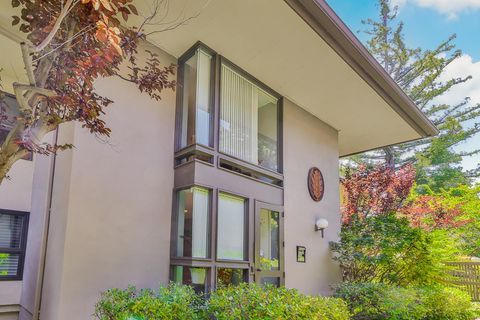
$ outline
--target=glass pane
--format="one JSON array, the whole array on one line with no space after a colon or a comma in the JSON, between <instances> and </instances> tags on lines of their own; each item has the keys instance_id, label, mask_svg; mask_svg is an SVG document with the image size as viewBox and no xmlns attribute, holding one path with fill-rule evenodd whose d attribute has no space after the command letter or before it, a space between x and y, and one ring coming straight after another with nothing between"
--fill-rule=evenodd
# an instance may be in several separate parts
<instances>
[{"instance_id":1,"label":"glass pane","mask_svg":"<svg viewBox=\"0 0 480 320\"><path fill-rule=\"evenodd\" d=\"M278 170L278 157L277 153L278 135L278 100L227 66L222 64L221 89L220 114L220 150L223 152L235 157L264 167L273 170Z\"/></svg>"},{"instance_id":2,"label":"glass pane","mask_svg":"<svg viewBox=\"0 0 480 320\"><path fill-rule=\"evenodd\" d=\"M236 285L237 285L244 282L248 282L248 270L244 269L224 268L217 268L217 285L221 286Z\"/></svg>"},{"instance_id":3,"label":"glass pane","mask_svg":"<svg viewBox=\"0 0 480 320\"><path fill-rule=\"evenodd\" d=\"M275 270L279 270L279 253L280 248L279 237L279 214L278 212L265 209L260 209L260 250L259 254L260 256L260 269L264 271Z\"/></svg>"},{"instance_id":4,"label":"glass pane","mask_svg":"<svg viewBox=\"0 0 480 320\"><path fill-rule=\"evenodd\" d=\"M278 111L277 100L259 89L258 94L258 164L263 167L276 171L278 170L278 157L277 153L278 139Z\"/></svg>"},{"instance_id":5,"label":"glass pane","mask_svg":"<svg viewBox=\"0 0 480 320\"><path fill-rule=\"evenodd\" d=\"M244 260L245 244L245 201L243 198L221 193L219 196L217 226L217 259L238 260Z\"/></svg>"},{"instance_id":6,"label":"glass pane","mask_svg":"<svg viewBox=\"0 0 480 320\"><path fill-rule=\"evenodd\" d=\"M173 266L173 281L177 283L191 286L197 293L207 292L207 269L205 268L194 267L178 266Z\"/></svg>"},{"instance_id":7,"label":"glass pane","mask_svg":"<svg viewBox=\"0 0 480 320\"><path fill-rule=\"evenodd\" d=\"M211 56L200 50L198 54L197 94L197 101L196 105L197 109L196 120L196 142L205 145L210 145L210 125L212 117L211 106L211 97L210 99L211 91Z\"/></svg>"},{"instance_id":8,"label":"glass pane","mask_svg":"<svg viewBox=\"0 0 480 320\"><path fill-rule=\"evenodd\" d=\"M17 249L21 248L22 232L24 217L22 216L6 214L0 214L0 248L12 248Z\"/></svg>"},{"instance_id":9,"label":"glass pane","mask_svg":"<svg viewBox=\"0 0 480 320\"><path fill-rule=\"evenodd\" d=\"M268 285L266 284L272 285L278 287L280 286L280 278L278 277L262 277L261 280L261 284L264 285Z\"/></svg>"},{"instance_id":10,"label":"glass pane","mask_svg":"<svg viewBox=\"0 0 480 320\"><path fill-rule=\"evenodd\" d=\"M182 257L208 258L209 254L208 246L209 220L209 190L202 188L194 187L187 190L182 190L178 192L177 232L176 247L176 255Z\"/></svg>"},{"instance_id":11,"label":"glass pane","mask_svg":"<svg viewBox=\"0 0 480 320\"><path fill-rule=\"evenodd\" d=\"M180 147L184 147L196 143L207 145L211 145L210 140L210 135L212 116L211 89L211 64L212 57L201 50L197 50L196 54L186 61L183 65L183 87L181 131Z\"/></svg>"},{"instance_id":12,"label":"glass pane","mask_svg":"<svg viewBox=\"0 0 480 320\"><path fill-rule=\"evenodd\" d=\"M0 277L3 276L16 276L17 274L20 255L18 254L0 253Z\"/></svg>"}]
</instances>

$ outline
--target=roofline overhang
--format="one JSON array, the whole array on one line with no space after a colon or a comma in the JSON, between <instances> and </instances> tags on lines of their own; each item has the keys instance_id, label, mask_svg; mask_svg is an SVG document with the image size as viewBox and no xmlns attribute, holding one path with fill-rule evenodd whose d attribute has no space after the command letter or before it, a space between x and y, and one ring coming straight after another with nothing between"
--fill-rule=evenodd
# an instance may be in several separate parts
<instances>
[{"instance_id":1,"label":"roofline overhang","mask_svg":"<svg viewBox=\"0 0 480 320\"><path fill-rule=\"evenodd\" d=\"M284 0L318 35L371 87L384 99L389 106L423 138L437 135L439 131L435 126L395 82L358 39L343 22L324 0Z\"/></svg>"}]
</instances>

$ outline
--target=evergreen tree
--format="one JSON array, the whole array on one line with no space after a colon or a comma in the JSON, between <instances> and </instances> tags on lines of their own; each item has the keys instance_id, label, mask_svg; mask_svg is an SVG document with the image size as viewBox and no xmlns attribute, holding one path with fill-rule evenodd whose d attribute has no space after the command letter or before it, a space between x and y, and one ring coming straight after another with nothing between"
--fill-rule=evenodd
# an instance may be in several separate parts
<instances>
[{"instance_id":1,"label":"evergreen tree","mask_svg":"<svg viewBox=\"0 0 480 320\"><path fill-rule=\"evenodd\" d=\"M424 50L420 48L410 48L405 44L403 32L404 23L397 21L398 7L391 8L390 0L379 0L379 16L377 20L369 19L361 22L369 28L365 32L370 36L366 44L367 48L395 81L440 130L439 136L382 148L382 149L349 158L350 162L369 163L385 162L391 166L401 166L409 162L415 163L417 171L417 182L431 184L434 189L451 187L468 182L470 178L480 176L480 166L475 170L465 172L460 164L463 157L478 154L480 150L472 150L468 152L458 152L453 150L456 145L472 138L480 131L480 105L471 105L468 97L454 105L436 103L440 97L448 93L450 89L469 80L470 76L442 81L440 77L448 65L461 56L461 52L455 49L455 35L451 36L432 50Z\"/></svg>"}]
</instances>

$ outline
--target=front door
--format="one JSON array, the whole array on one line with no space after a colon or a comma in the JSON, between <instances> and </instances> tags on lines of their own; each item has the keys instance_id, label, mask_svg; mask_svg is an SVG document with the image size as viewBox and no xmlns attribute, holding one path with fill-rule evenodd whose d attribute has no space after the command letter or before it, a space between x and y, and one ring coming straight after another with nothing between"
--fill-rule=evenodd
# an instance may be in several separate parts
<instances>
[{"instance_id":1,"label":"front door","mask_svg":"<svg viewBox=\"0 0 480 320\"><path fill-rule=\"evenodd\" d=\"M281 207L268 204L256 201L255 206L255 265L254 270L255 282L261 284L271 284L279 286L284 284L284 256L283 227L283 208Z\"/></svg>"}]
</instances>

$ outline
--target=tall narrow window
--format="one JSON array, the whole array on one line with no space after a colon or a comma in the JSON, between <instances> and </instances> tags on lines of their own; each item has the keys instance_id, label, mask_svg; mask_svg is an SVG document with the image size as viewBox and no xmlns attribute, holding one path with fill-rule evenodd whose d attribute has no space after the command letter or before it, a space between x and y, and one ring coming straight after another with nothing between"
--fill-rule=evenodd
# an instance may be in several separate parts
<instances>
[{"instance_id":1,"label":"tall narrow window","mask_svg":"<svg viewBox=\"0 0 480 320\"><path fill-rule=\"evenodd\" d=\"M259 263L260 267L263 271L278 270L279 268L279 251L280 247L279 238L279 213L274 211L269 210L262 208L260 211L260 240L259 238L260 246L260 250L259 255L260 259Z\"/></svg>"},{"instance_id":2,"label":"tall narrow window","mask_svg":"<svg viewBox=\"0 0 480 320\"><path fill-rule=\"evenodd\" d=\"M246 221L245 216L246 216L245 199L235 196L223 193L220 192L218 206L217 229L217 259L228 260L245 260Z\"/></svg>"},{"instance_id":3,"label":"tall narrow window","mask_svg":"<svg viewBox=\"0 0 480 320\"><path fill-rule=\"evenodd\" d=\"M211 146L211 136L213 115L212 112L212 100L211 96L212 56L201 49L197 49L193 55L181 65L183 71L181 85L182 95L180 148L182 148L196 143Z\"/></svg>"},{"instance_id":4,"label":"tall narrow window","mask_svg":"<svg viewBox=\"0 0 480 320\"><path fill-rule=\"evenodd\" d=\"M5 210L0 210L0 279L10 280L22 278L23 263L25 254L26 243L26 236L28 217L27 213Z\"/></svg>"},{"instance_id":5,"label":"tall narrow window","mask_svg":"<svg viewBox=\"0 0 480 320\"><path fill-rule=\"evenodd\" d=\"M278 171L278 158L279 126L278 99L274 97L226 65L222 63L221 72L220 130L220 151L235 157L261 166L271 170Z\"/></svg>"},{"instance_id":6,"label":"tall narrow window","mask_svg":"<svg viewBox=\"0 0 480 320\"><path fill-rule=\"evenodd\" d=\"M177 197L178 201L177 222L176 257L208 258L209 254L209 243L208 239L209 233L209 190L198 187L193 187L187 190L180 190Z\"/></svg>"}]
</instances>

